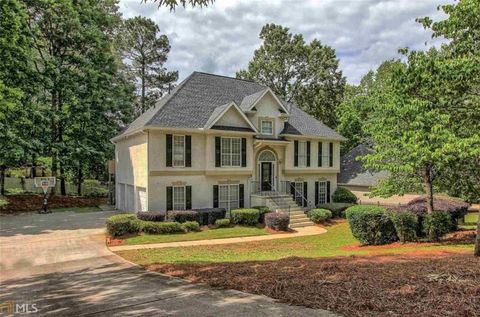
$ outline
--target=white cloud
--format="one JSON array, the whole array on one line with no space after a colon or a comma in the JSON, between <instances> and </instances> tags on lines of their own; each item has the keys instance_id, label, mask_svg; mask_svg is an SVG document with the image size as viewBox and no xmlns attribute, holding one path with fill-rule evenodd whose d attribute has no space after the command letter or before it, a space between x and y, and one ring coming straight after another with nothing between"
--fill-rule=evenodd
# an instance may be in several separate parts
<instances>
[{"instance_id":1,"label":"white cloud","mask_svg":"<svg viewBox=\"0 0 480 317\"><path fill-rule=\"evenodd\" d=\"M159 8L152 2L144 3L139 0L120 0L120 8L125 18L141 15L151 18L169 38L172 47L167 66L173 70L179 70L181 80L195 70L233 76L237 70L246 67L255 50L261 44L258 35L263 25L267 23L275 23L289 27L293 33L302 33L308 42L315 38L335 49L340 60L340 66L349 83L358 83L360 79L368 70L376 68L384 60L399 57L397 50L401 47L409 47L415 49L424 49L426 41L430 45L438 45L441 41L431 39L431 33L414 21L418 17L428 16L438 19L444 17L436 8L440 4L453 2L449 0L347 0L268 0L216 0L214 4L206 8L177 8L175 12L171 12L166 8Z\"/></svg>"}]
</instances>

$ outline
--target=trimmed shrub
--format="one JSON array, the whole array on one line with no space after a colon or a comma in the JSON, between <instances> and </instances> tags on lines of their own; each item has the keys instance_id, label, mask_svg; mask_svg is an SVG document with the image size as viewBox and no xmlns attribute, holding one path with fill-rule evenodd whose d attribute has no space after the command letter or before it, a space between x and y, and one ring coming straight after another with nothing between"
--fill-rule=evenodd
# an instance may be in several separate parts
<instances>
[{"instance_id":1,"label":"trimmed shrub","mask_svg":"<svg viewBox=\"0 0 480 317\"><path fill-rule=\"evenodd\" d=\"M106 226L108 234L112 236L119 236L124 235L128 233L138 232L138 227L131 222L137 219L134 214L118 214L120 215L115 215L108 218L106 222Z\"/></svg>"},{"instance_id":2,"label":"trimmed shrub","mask_svg":"<svg viewBox=\"0 0 480 317\"><path fill-rule=\"evenodd\" d=\"M215 222L215 226L218 228L225 227L229 227L230 225L230 219L225 218L223 219L217 219Z\"/></svg>"},{"instance_id":3,"label":"trimmed shrub","mask_svg":"<svg viewBox=\"0 0 480 317\"><path fill-rule=\"evenodd\" d=\"M334 203L355 203L357 202L357 198L351 191L346 188L342 187L337 187L337 188L333 194L332 199Z\"/></svg>"},{"instance_id":4,"label":"trimmed shrub","mask_svg":"<svg viewBox=\"0 0 480 317\"><path fill-rule=\"evenodd\" d=\"M176 222L162 222L146 221L142 221L140 220L141 231L145 233L152 234L164 234L177 233L184 232L184 229L180 223Z\"/></svg>"},{"instance_id":5,"label":"trimmed shrub","mask_svg":"<svg viewBox=\"0 0 480 317\"><path fill-rule=\"evenodd\" d=\"M155 221L160 222L165 221L165 212L161 211L153 211L151 212L138 212L137 214L137 218L141 220L148 221Z\"/></svg>"},{"instance_id":6,"label":"trimmed shrub","mask_svg":"<svg viewBox=\"0 0 480 317\"><path fill-rule=\"evenodd\" d=\"M197 209L193 210L198 213L198 218L200 226L201 225L213 225L217 219L220 219L225 218L226 214L226 210L223 208L205 208L201 209Z\"/></svg>"},{"instance_id":7,"label":"trimmed shrub","mask_svg":"<svg viewBox=\"0 0 480 317\"><path fill-rule=\"evenodd\" d=\"M434 211L434 212L425 216L423 227L424 227L424 231L429 241L439 241L441 237L447 233L451 230L451 216L448 212L440 211Z\"/></svg>"},{"instance_id":8,"label":"trimmed shrub","mask_svg":"<svg viewBox=\"0 0 480 317\"><path fill-rule=\"evenodd\" d=\"M259 223L260 213L258 209L244 208L240 209L235 209L231 210L231 219L232 223L242 225L250 226L254 226L258 224Z\"/></svg>"},{"instance_id":9,"label":"trimmed shrub","mask_svg":"<svg viewBox=\"0 0 480 317\"><path fill-rule=\"evenodd\" d=\"M315 223L322 223L326 221L331 218L332 218L332 213L330 210L324 209L319 209L321 208L317 209L313 209L308 212L308 217Z\"/></svg>"},{"instance_id":10,"label":"trimmed shrub","mask_svg":"<svg viewBox=\"0 0 480 317\"><path fill-rule=\"evenodd\" d=\"M366 245L374 245L387 244L397 240L398 238L393 223L386 213L386 209L377 206L361 205L357 205L351 207L346 210L346 216L350 226L353 236L363 244Z\"/></svg>"},{"instance_id":11,"label":"trimmed shrub","mask_svg":"<svg viewBox=\"0 0 480 317\"><path fill-rule=\"evenodd\" d=\"M196 221L200 224L199 218L199 214L197 211L191 210L181 210L177 211L168 211L167 214L167 221L183 223L189 221Z\"/></svg>"},{"instance_id":12,"label":"trimmed shrub","mask_svg":"<svg viewBox=\"0 0 480 317\"><path fill-rule=\"evenodd\" d=\"M192 231L200 231L200 226L198 222L194 221L186 221L188 222L184 222L182 225L185 231L189 232Z\"/></svg>"},{"instance_id":13,"label":"trimmed shrub","mask_svg":"<svg viewBox=\"0 0 480 317\"><path fill-rule=\"evenodd\" d=\"M338 217L345 218L345 210L350 207L356 205L352 203L329 203L325 204L319 204L315 207L330 210L332 213L332 217Z\"/></svg>"},{"instance_id":14,"label":"trimmed shrub","mask_svg":"<svg viewBox=\"0 0 480 317\"><path fill-rule=\"evenodd\" d=\"M411 241L416 241L418 235L416 234L418 222L416 215L411 212L391 212L389 215L393 223L400 241L403 243Z\"/></svg>"},{"instance_id":15,"label":"trimmed shrub","mask_svg":"<svg viewBox=\"0 0 480 317\"><path fill-rule=\"evenodd\" d=\"M251 207L251 208L259 210L260 214L259 221L259 223L265 223L265 214L271 212L270 208L266 206L253 206L255 207Z\"/></svg>"},{"instance_id":16,"label":"trimmed shrub","mask_svg":"<svg viewBox=\"0 0 480 317\"><path fill-rule=\"evenodd\" d=\"M288 231L288 228L290 219L288 213L282 212L271 212L265 214L265 223L267 227L278 231Z\"/></svg>"},{"instance_id":17,"label":"trimmed shrub","mask_svg":"<svg viewBox=\"0 0 480 317\"><path fill-rule=\"evenodd\" d=\"M457 229L457 224L458 220L463 218L468 212L469 204L459 199L442 197L434 197L434 210L439 211L444 211L450 214L451 218L451 226L450 230L453 231ZM411 211L415 213L419 219L420 224L423 220L427 213L426 202L425 197L417 197L408 203L406 207L402 208Z\"/></svg>"}]
</instances>

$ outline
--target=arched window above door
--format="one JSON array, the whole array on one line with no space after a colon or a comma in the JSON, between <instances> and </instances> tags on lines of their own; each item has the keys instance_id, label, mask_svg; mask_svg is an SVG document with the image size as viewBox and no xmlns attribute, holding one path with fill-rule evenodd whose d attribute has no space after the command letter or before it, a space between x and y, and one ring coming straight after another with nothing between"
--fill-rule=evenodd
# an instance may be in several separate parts
<instances>
[{"instance_id":1,"label":"arched window above door","mask_svg":"<svg viewBox=\"0 0 480 317\"><path fill-rule=\"evenodd\" d=\"M267 150L264 150L259 156L258 162L259 161L264 162L275 162L275 156L271 151Z\"/></svg>"}]
</instances>

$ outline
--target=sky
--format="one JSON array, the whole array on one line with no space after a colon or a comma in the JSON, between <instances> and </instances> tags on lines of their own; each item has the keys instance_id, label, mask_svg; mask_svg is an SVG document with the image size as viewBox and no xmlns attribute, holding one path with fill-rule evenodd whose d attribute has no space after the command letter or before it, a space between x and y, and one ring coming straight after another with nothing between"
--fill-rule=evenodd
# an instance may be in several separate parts
<instances>
[{"instance_id":1,"label":"sky","mask_svg":"<svg viewBox=\"0 0 480 317\"><path fill-rule=\"evenodd\" d=\"M246 68L256 49L262 44L258 36L263 25L273 23L288 27L292 33L301 33L307 42L317 39L335 49L340 62L340 68L349 83L357 84L363 75L372 69L376 69L383 61L394 58L401 58L398 49L405 47L422 50L442 43L444 39L432 39L430 31L425 29L414 20L418 17L431 16L435 21L445 18L444 14L437 10L438 5L453 2L449 0L251 0L216 0L213 5L202 8L177 8L173 13L167 8L160 8L150 0L145 3L140 0L120 0L120 9L125 19L140 15L154 20L160 28L162 34L166 34L170 41L171 49L166 66L169 70L179 70L180 81L194 71L200 71L235 77L236 71Z\"/></svg>"}]
</instances>

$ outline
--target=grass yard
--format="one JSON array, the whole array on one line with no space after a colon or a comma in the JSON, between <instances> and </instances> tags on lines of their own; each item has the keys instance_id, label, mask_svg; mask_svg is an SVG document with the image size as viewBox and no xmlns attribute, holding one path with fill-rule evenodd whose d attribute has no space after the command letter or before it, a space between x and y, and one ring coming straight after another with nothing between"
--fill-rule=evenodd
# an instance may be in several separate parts
<instances>
[{"instance_id":1,"label":"grass yard","mask_svg":"<svg viewBox=\"0 0 480 317\"><path fill-rule=\"evenodd\" d=\"M395 243L387 246L373 247L358 247L358 243L353 237L347 223L342 223L327 228L328 232L321 235L242 243L221 245L173 248L151 249L122 251L116 252L121 256L133 262L143 265L149 265L155 263L209 263L276 260L292 256L312 258L357 255L392 254L411 252L419 253L440 252L473 252L473 243L453 242L446 244L420 244L416 243L406 244Z\"/></svg>"},{"instance_id":2,"label":"grass yard","mask_svg":"<svg viewBox=\"0 0 480 317\"><path fill-rule=\"evenodd\" d=\"M468 213L465 217L465 222L463 225L459 226L464 229L476 229L478 220L479 214L478 212L471 212L473 213Z\"/></svg>"},{"instance_id":3,"label":"grass yard","mask_svg":"<svg viewBox=\"0 0 480 317\"><path fill-rule=\"evenodd\" d=\"M154 235L146 234L130 237L124 240L123 241L123 245L146 244L157 243L174 242L187 241L211 239L215 239L239 237L257 236L268 235L269 233L263 228L235 226L237 227L212 229L199 232L182 233L176 234Z\"/></svg>"},{"instance_id":4,"label":"grass yard","mask_svg":"<svg viewBox=\"0 0 480 317\"><path fill-rule=\"evenodd\" d=\"M73 207L59 208L51 209L52 212L73 212L77 213L90 212L95 212L102 211L102 209L96 206L89 206L85 207Z\"/></svg>"}]
</instances>

